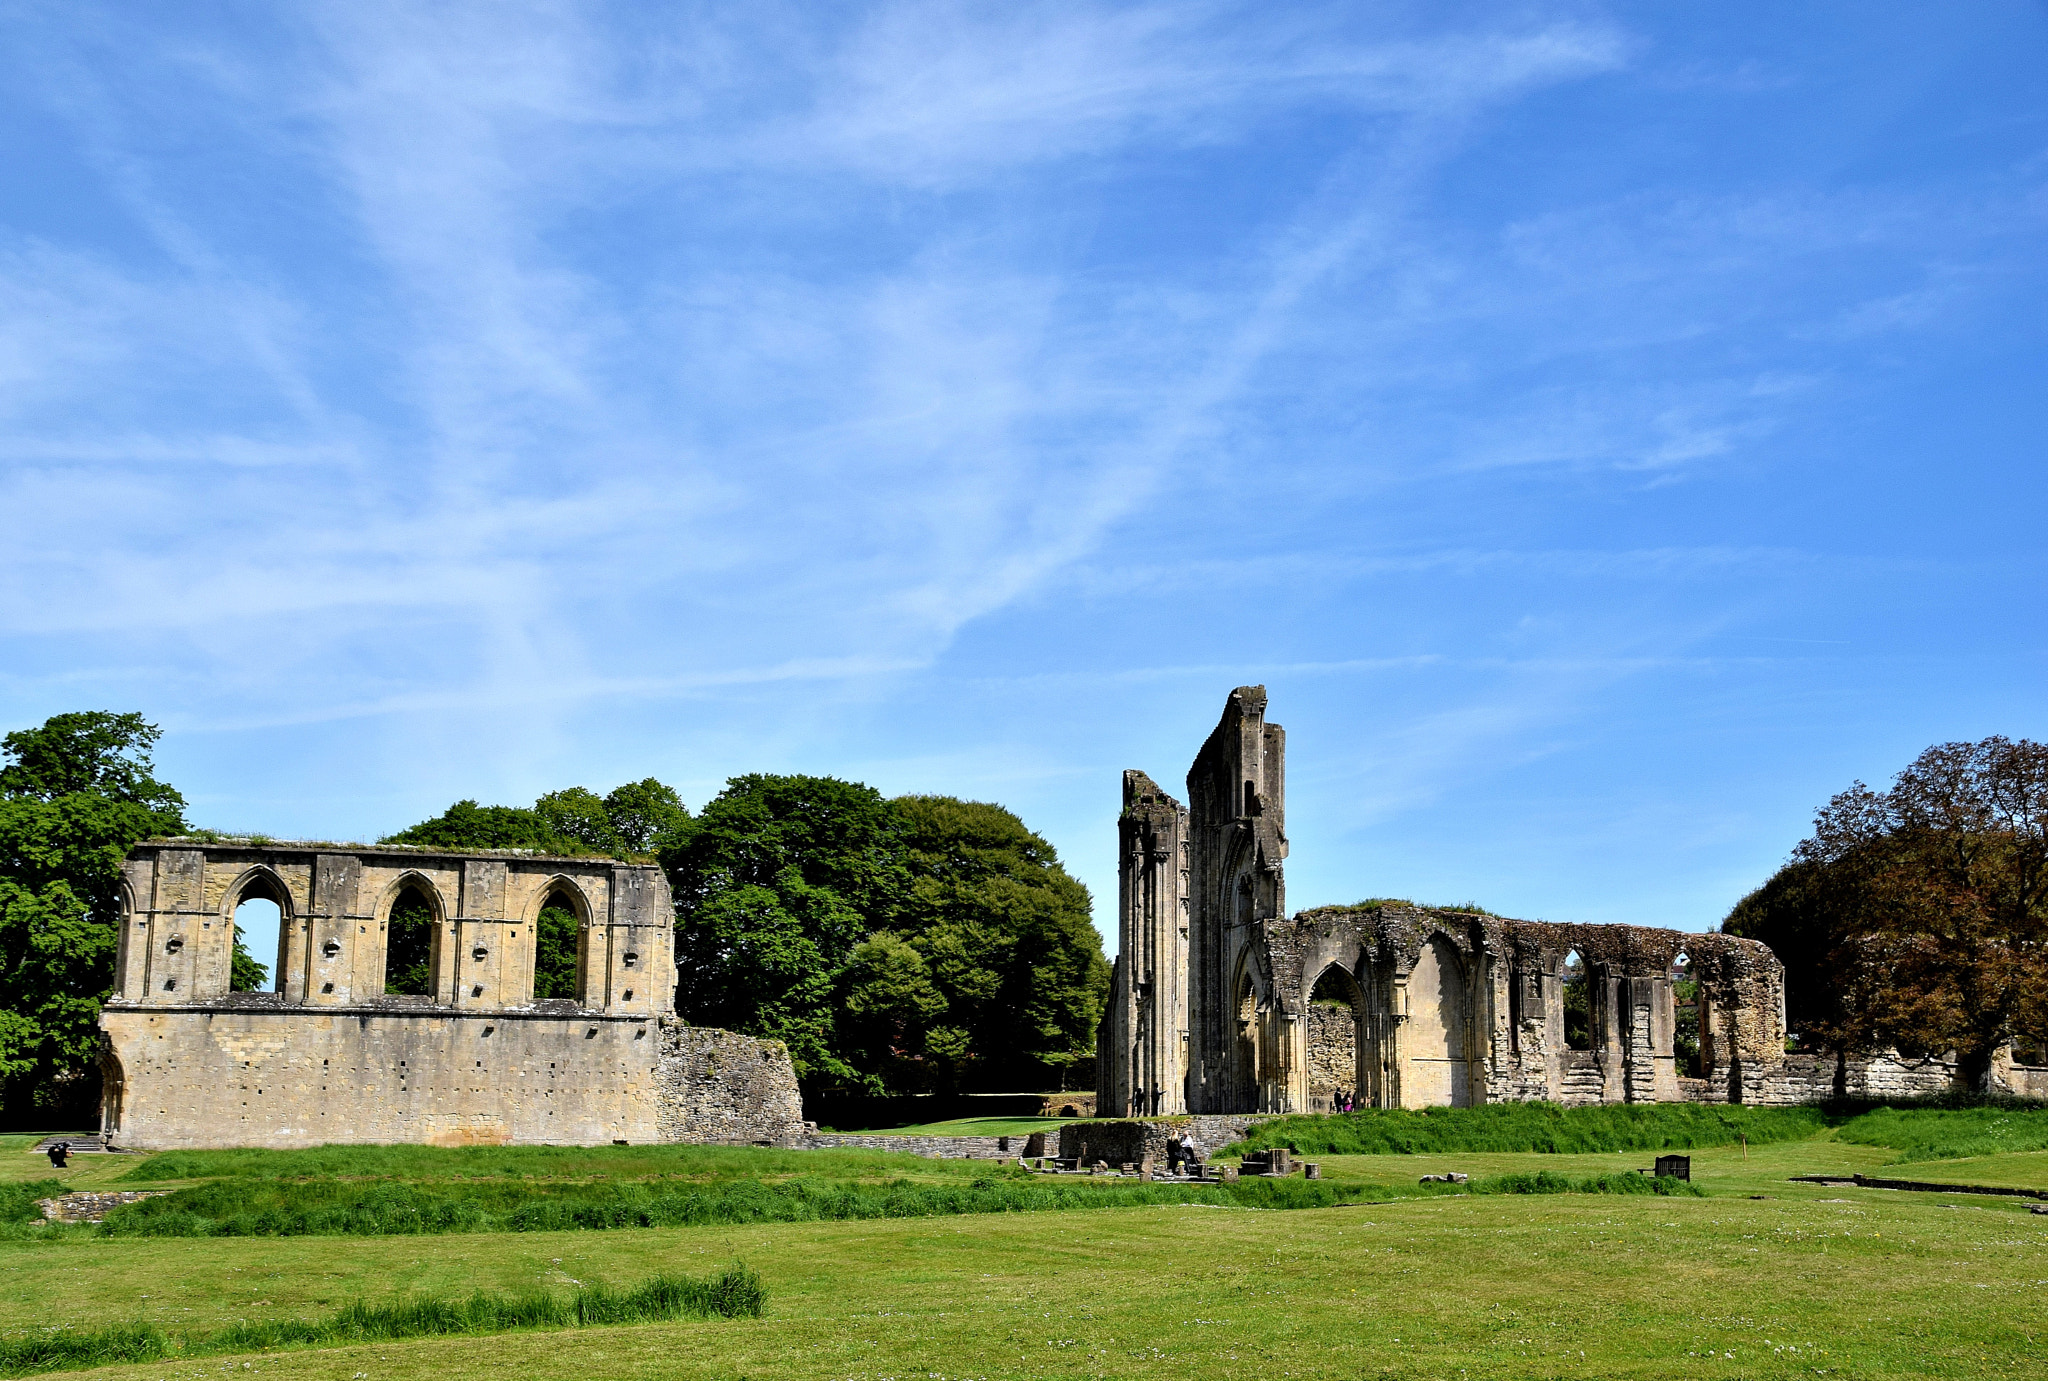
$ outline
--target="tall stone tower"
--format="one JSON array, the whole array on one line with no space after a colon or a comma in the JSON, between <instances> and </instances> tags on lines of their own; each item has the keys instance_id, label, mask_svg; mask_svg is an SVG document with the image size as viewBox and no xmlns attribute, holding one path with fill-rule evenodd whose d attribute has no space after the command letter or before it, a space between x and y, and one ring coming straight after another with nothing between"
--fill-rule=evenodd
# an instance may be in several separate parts
<instances>
[{"instance_id":1,"label":"tall stone tower","mask_svg":"<svg viewBox=\"0 0 2048 1381\"><path fill-rule=\"evenodd\" d=\"M1188 873L1185 809L1140 770L1123 773L1123 802L1120 820L1119 952L1098 1045L1098 1116L1150 1116L1186 1112Z\"/></svg>"},{"instance_id":2,"label":"tall stone tower","mask_svg":"<svg viewBox=\"0 0 2048 1381\"><path fill-rule=\"evenodd\" d=\"M1290 1054L1298 1045L1299 1011L1275 985L1266 940L1270 925L1285 918L1285 731L1265 719L1267 696L1264 686L1243 686L1231 691L1219 721L1188 771L1189 904L1191 913L1189 955L1189 1105L1192 1112L1299 1111L1299 1071Z\"/></svg>"}]
</instances>

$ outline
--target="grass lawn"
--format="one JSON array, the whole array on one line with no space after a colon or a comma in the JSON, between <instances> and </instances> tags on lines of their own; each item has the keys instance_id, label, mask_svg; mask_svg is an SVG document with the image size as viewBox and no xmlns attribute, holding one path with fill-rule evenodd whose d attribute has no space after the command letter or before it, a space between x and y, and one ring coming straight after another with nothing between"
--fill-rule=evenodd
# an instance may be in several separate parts
<instances>
[{"instance_id":1,"label":"grass lawn","mask_svg":"<svg viewBox=\"0 0 2048 1381\"><path fill-rule=\"evenodd\" d=\"M2048 1370L2048 1328L2036 1307L2048 1282L2048 1220L2002 1202L1946 1208L1923 1197L1853 1190L1768 1199L1454 1198L1288 1213L1192 1208L724 1228L422 1238L35 1242L0 1244L0 1326L145 1318L172 1327L321 1313L357 1295L633 1281L659 1269L701 1274L738 1257L757 1268L771 1291L765 1319L443 1339L107 1369L102 1374L146 1381L247 1370L277 1377L455 1380L515 1373L525 1381L690 1377L1799 1377L2038 1376Z\"/></svg>"},{"instance_id":2,"label":"grass lawn","mask_svg":"<svg viewBox=\"0 0 2048 1381\"><path fill-rule=\"evenodd\" d=\"M512 1372L522 1381L716 1378L1264 1378L1973 1377L2048 1375L2048 1221L2022 1201L1788 1184L1791 1174L1862 1174L2048 1188L2048 1149L1897 1165L1893 1149L1838 1140L1832 1131L1805 1140L1692 1150L1693 1176L1710 1198L1591 1195L1433 1197L1289 1212L1198 1206L586 1231L344 1237L106 1238L83 1231L0 1241L0 1336L42 1327L148 1322L172 1330L324 1316L353 1299L637 1283L660 1271L702 1277L736 1260L757 1269L769 1290L766 1317L387 1342L102 1368L123 1381L196 1381L225 1374L348 1381L464 1381ZM792 1152L696 1147L478 1148L457 1152L366 1148L78 1158L62 1177L72 1188L169 1188L200 1176L437 1179L778 1179L794 1174L939 1182L988 1172L988 1166L860 1151ZM1649 1166L1652 1152L1557 1155L1505 1152L1313 1156L1332 1180L1410 1186L1424 1173L1508 1174L1552 1170L1576 1178ZM0 1138L0 1183L52 1177L29 1137Z\"/></svg>"}]
</instances>

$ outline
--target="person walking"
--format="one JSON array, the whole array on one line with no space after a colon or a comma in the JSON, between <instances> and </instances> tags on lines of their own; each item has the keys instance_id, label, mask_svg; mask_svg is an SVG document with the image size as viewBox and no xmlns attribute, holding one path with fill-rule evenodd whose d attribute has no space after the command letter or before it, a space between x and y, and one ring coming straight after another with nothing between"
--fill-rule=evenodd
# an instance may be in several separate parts
<instances>
[{"instance_id":1,"label":"person walking","mask_svg":"<svg viewBox=\"0 0 2048 1381\"><path fill-rule=\"evenodd\" d=\"M55 1168L61 1169L66 1168L69 1151L68 1143L64 1141L59 1141L52 1144L46 1151L51 1164Z\"/></svg>"}]
</instances>

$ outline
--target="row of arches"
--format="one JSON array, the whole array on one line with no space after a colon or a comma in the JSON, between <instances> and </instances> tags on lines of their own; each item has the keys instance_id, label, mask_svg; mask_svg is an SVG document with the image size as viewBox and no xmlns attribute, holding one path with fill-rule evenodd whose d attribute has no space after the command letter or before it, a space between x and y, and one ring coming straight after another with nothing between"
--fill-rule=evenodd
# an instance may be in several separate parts
<instances>
[{"instance_id":1,"label":"row of arches","mask_svg":"<svg viewBox=\"0 0 2048 1381\"><path fill-rule=\"evenodd\" d=\"M1312 1108L1328 1109L1346 1098L1365 1107L1391 1099L1406 1107L1461 1106L1483 1100L1490 1025L1487 966L1440 932L1424 940L1404 981L1368 966L1356 975L1341 962L1328 962L1311 982L1302 1016L1303 1083ZM1515 970L1507 976L1509 1041L1518 1049L1524 1017L1558 1023L1567 1060L1617 1040L1643 1039L1610 1029L1620 1018L1606 967L1589 963L1573 948L1555 971ZM1651 1002L1666 1002L1672 1072L1681 1077L1700 1076L1706 1011L1689 955L1678 953ZM1255 966L1246 965L1238 982L1240 1062L1259 1078L1271 1078L1274 1048L1258 1041L1261 1012Z\"/></svg>"},{"instance_id":2,"label":"row of arches","mask_svg":"<svg viewBox=\"0 0 2048 1381\"><path fill-rule=\"evenodd\" d=\"M433 996L447 911L434 882L422 874L408 873L392 884L374 914L383 938L382 992L395 996ZM236 991L282 991L287 961L287 930L295 911L289 887L271 869L261 867L250 870L229 889L223 910L231 918L236 951L230 988ZM582 948L592 908L572 879L557 878L543 891L538 908L530 915L534 944L531 1000L584 999ZM273 953L276 961L266 965L254 956Z\"/></svg>"}]
</instances>

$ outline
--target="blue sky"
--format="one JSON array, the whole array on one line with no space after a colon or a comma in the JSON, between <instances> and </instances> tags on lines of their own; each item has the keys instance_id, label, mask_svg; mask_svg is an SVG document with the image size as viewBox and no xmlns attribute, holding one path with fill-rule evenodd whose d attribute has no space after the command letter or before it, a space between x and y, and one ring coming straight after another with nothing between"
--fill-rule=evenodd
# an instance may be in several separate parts
<instances>
[{"instance_id":1,"label":"blue sky","mask_svg":"<svg viewBox=\"0 0 2048 1381\"><path fill-rule=\"evenodd\" d=\"M1136 765L1175 788L1232 685L1262 681L1290 738L1291 904L1395 894L1537 917L1707 927L1782 861L1820 803L1854 779L1885 780L1928 742L1998 733L2044 738L2043 450L2048 411L2048 16L2040 5L396 5L0 6L0 723L13 728L71 708L141 709L167 730L158 761L203 824L305 837L375 837L467 797L521 805L547 789L661 776L696 806L739 771L804 771L1007 803L1057 844L1112 927L1118 771Z\"/></svg>"}]
</instances>

